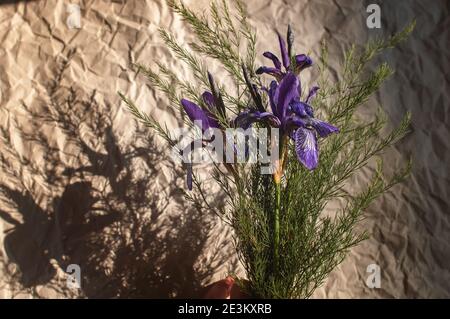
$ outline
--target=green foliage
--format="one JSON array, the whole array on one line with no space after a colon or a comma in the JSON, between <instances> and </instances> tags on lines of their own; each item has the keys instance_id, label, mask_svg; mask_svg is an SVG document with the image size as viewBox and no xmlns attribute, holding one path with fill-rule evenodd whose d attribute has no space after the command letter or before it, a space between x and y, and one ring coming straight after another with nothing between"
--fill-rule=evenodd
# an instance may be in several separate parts
<instances>
[{"instance_id":1,"label":"green foliage","mask_svg":"<svg viewBox=\"0 0 450 319\"><path fill-rule=\"evenodd\" d=\"M323 44L318 68L320 72L319 81L320 91L313 105L321 118L340 128L340 133L319 141L321 150L319 166L312 172L307 170L296 160L293 145L290 145L285 173L280 185L275 184L271 175L262 175L259 164L235 164L236 175L232 176L216 163L212 169L212 177L227 198L227 207L219 208L208 202L208 194L199 178L194 175L194 185L198 191L186 193L186 198L202 211L210 211L220 216L233 227L238 254L246 270L248 283L242 282L243 288L255 296L267 298L307 298L324 282L330 272L343 260L348 250L366 237L366 233L355 233L355 225L361 220L364 211L373 201L407 176L411 166L410 162L389 178L384 177L381 158L378 162L371 181L359 192L352 194L346 190L347 182L363 168L370 166L370 161L407 134L411 118L409 112L396 128L386 133L387 119L380 109L373 121L367 122L358 117L358 110L394 71L384 62L370 72L366 70L369 62L382 51L396 46L408 36L414 27L413 23L402 31L386 40L377 39L367 44L361 52L352 47L346 52L339 80L333 81L328 80L327 47ZM144 65L136 64L137 71L142 72L152 84L167 96L173 110L184 116L179 104L179 96L188 97L202 104L199 89L209 89L207 70L200 57L212 58L221 64L235 82L237 95L232 97L230 88L219 87L230 118L250 102L250 94L244 80L241 65L247 70L252 81L261 84L261 80L255 76L255 51L256 35L247 21L244 7L239 0L234 0L231 9L225 1L211 3L210 19L205 15L197 14L178 1L170 0L169 5L192 29L197 41L190 44L191 51L178 44L173 36L166 31L160 30L161 36L177 58L186 63L199 83L199 87L180 79L163 65L158 64L159 74ZM131 101L121 94L130 111L143 123L154 130L173 146L173 141L166 127L149 115L143 114ZM343 204L341 210L330 216L322 215L326 205L333 200L340 200ZM274 256L273 242L279 246L279 256ZM274 238L273 227L279 228L278 238Z\"/></svg>"}]
</instances>

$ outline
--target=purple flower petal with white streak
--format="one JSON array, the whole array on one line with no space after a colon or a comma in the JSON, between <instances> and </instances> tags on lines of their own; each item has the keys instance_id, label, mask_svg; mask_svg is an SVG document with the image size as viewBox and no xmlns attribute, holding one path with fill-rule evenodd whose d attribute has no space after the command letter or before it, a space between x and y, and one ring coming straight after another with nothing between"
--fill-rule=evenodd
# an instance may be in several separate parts
<instances>
[{"instance_id":1,"label":"purple flower petal with white streak","mask_svg":"<svg viewBox=\"0 0 450 319\"><path fill-rule=\"evenodd\" d=\"M201 122L201 128L203 132L204 131L210 128L219 128L219 123L196 104L188 100L182 98L181 103L186 113L190 119L195 124L197 120Z\"/></svg>"},{"instance_id":2,"label":"purple flower petal with white streak","mask_svg":"<svg viewBox=\"0 0 450 319\"><path fill-rule=\"evenodd\" d=\"M286 49L286 44L284 40L280 34L278 32L278 37L280 48L282 59L283 64L287 71L288 67L289 69L290 64L290 60L287 48Z\"/></svg>"},{"instance_id":3,"label":"purple flower petal with white streak","mask_svg":"<svg viewBox=\"0 0 450 319\"><path fill-rule=\"evenodd\" d=\"M304 165L307 169L312 170L316 168L318 164L319 154L317 140L314 131L306 128L298 128L295 133L295 148L298 160Z\"/></svg>"},{"instance_id":4,"label":"purple flower petal with white streak","mask_svg":"<svg viewBox=\"0 0 450 319\"><path fill-rule=\"evenodd\" d=\"M289 72L283 79L277 89L274 96L274 100L276 101L277 109L277 114L280 119L282 119L285 117L288 106L292 100L299 98L299 94L298 90L299 82L298 78L293 73Z\"/></svg>"},{"instance_id":5,"label":"purple flower petal with white streak","mask_svg":"<svg viewBox=\"0 0 450 319\"><path fill-rule=\"evenodd\" d=\"M305 101L306 104L310 104L311 99L315 97L319 88L318 86L313 86L310 90L308 95Z\"/></svg>"},{"instance_id":6,"label":"purple flower petal with white streak","mask_svg":"<svg viewBox=\"0 0 450 319\"><path fill-rule=\"evenodd\" d=\"M310 124L317 132L320 136L321 137L325 137L333 133L335 133L340 132L338 128L328 123L315 118L312 118L308 120L308 124Z\"/></svg>"},{"instance_id":7,"label":"purple flower petal with white streak","mask_svg":"<svg viewBox=\"0 0 450 319\"><path fill-rule=\"evenodd\" d=\"M265 57L271 60L272 60L273 63L276 69L281 70L281 63L278 58L278 57L273 54L274 53L268 52L264 52L263 55Z\"/></svg>"}]
</instances>

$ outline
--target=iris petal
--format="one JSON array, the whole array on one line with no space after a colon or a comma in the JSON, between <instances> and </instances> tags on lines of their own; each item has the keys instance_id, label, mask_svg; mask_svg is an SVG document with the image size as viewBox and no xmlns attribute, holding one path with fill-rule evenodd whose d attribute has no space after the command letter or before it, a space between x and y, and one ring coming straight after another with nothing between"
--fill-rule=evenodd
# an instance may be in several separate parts
<instances>
[{"instance_id":1,"label":"iris petal","mask_svg":"<svg viewBox=\"0 0 450 319\"><path fill-rule=\"evenodd\" d=\"M278 116L277 112L277 108L276 106L278 101L275 100L275 93L278 86L277 82L275 81L273 81L270 83L270 87L268 91L270 104L271 105L272 113L276 116Z\"/></svg>"},{"instance_id":2,"label":"iris petal","mask_svg":"<svg viewBox=\"0 0 450 319\"><path fill-rule=\"evenodd\" d=\"M269 123L272 127L279 127L281 124L279 120L276 116L269 112L263 112L255 111L253 112L247 111L241 113L236 117L234 121L235 127L246 129L250 127L253 123L258 122L265 122Z\"/></svg>"},{"instance_id":3,"label":"iris petal","mask_svg":"<svg viewBox=\"0 0 450 319\"><path fill-rule=\"evenodd\" d=\"M250 116L250 111L244 111L237 115L233 122L235 127L237 128L241 128L246 129L251 125Z\"/></svg>"},{"instance_id":4,"label":"iris petal","mask_svg":"<svg viewBox=\"0 0 450 319\"><path fill-rule=\"evenodd\" d=\"M201 124L200 128L204 131L210 128L219 128L219 125L217 121L209 115L196 104L188 100L182 98L181 103L186 113L190 119L193 123L201 122Z\"/></svg>"},{"instance_id":5,"label":"iris petal","mask_svg":"<svg viewBox=\"0 0 450 319\"><path fill-rule=\"evenodd\" d=\"M306 100L305 101L306 104L309 104L312 98L314 98L317 93L317 92L319 89L319 87L317 86L313 86L310 90Z\"/></svg>"},{"instance_id":6,"label":"iris petal","mask_svg":"<svg viewBox=\"0 0 450 319\"><path fill-rule=\"evenodd\" d=\"M274 53L268 52L264 52L263 55L265 57L271 60L272 60L273 63L276 69L281 70L281 63L278 58L278 57L273 54Z\"/></svg>"},{"instance_id":7,"label":"iris petal","mask_svg":"<svg viewBox=\"0 0 450 319\"><path fill-rule=\"evenodd\" d=\"M261 66L256 70L256 74L258 74L259 75L264 73L272 75L276 77L281 77L283 76L283 72L275 68L271 67Z\"/></svg>"},{"instance_id":8,"label":"iris petal","mask_svg":"<svg viewBox=\"0 0 450 319\"><path fill-rule=\"evenodd\" d=\"M315 134L312 130L305 128L298 128L295 133L295 148L298 160L304 165L307 169L312 170L316 168L318 164L319 154L318 148L317 141Z\"/></svg>"},{"instance_id":9,"label":"iris petal","mask_svg":"<svg viewBox=\"0 0 450 319\"><path fill-rule=\"evenodd\" d=\"M264 121L268 123L273 127L278 127L281 125L280 121L276 116L269 112L263 112L258 115L258 121Z\"/></svg>"},{"instance_id":10,"label":"iris petal","mask_svg":"<svg viewBox=\"0 0 450 319\"><path fill-rule=\"evenodd\" d=\"M306 117L308 114L306 110L306 104L302 102L298 101L293 101L295 102L291 102L290 106L292 111L293 112L297 115L302 117Z\"/></svg>"},{"instance_id":11,"label":"iris petal","mask_svg":"<svg viewBox=\"0 0 450 319\"><path fill-rule=\"evenodd\" d=\"M314 111L313 109L309 104L303 103L307 114L309 115L307 116L314 117Z\"/></svg>"},{"instance_id":12,"label":"iris petal","mask_svg":"<svg viewBox=\"0 0 450 319\"><path fill-rule=\"evenodd\" d=\"M294 73L289 72L283 79L277 89L273 100L277 100L277 115L282 119L285 117L288 106L291 101L299 98L299 94L298 90L299 82L297 77Z\"/></svg>"},{"instance_id":13,"label":"iris petal","mask_svg":"<svg viewBox=\"0 0 450 319\"><path fill-rule=\"evenodd\" d=\"M288 51L286 47L286 44L284 40L280 34L278 32L278 37L280 48L283 64L287 71L290 65L290 61Z\"/></svg>"},{"instance_id":14,"label":"iris petal","mask_svg":"<svg viewBox=\"0 0 450 319\"><path fill-rule=\"evenodd\" d=\"M310 123L321 137L325 137L333 133L335 133L340 132L338 128L328 123L315 118L308 119Z\"/></svg>"},{"instance_id":15,"label":"iris petal","mask_svg":"<svg viewBox=\"0 0 450 319\"><path fill-rule=\"evenodd\" d=\"M312 117L314 116L314 112L312 107L304 102L302 102L298 100L296 100L290 104L292 111L298 115L298 116L307 117L305 116Z\"/></svg>"},{"instance_id":16,"label":"iris petal","mask_svg":"<svg viewBox=\"0 0 450 319\"><path fill-rule=\"evenodd\" d=\"M296 65L295 70L296 68L297 73L313 64L312 59L308 56L304 54L299 54L301 55L296 55L295 59L296 61Z\"/></svg>"},{"instance_id":17,"label":"iris petal","mask_svg":"<svg viewBox=\"0 0 450 319\"><path fill-rule=\"evenodd\" d=\"M298 116L292 115L288 117L287 117L285 121L283 123L283 127L284 131L291 135L292 132L301 127L305 127L306 125L305 121Z\"/></svg>"},{"instance_id":18,"label":"iris petal","mask_svg":"<svg viewBox=\"0 0 450 319\"><path fill-rule=\"evenodd\" d=\"M210 110L213 110L215 107L215 101L214 97L212 93L208 91L205 91L202 95L203 100L207 106L208 106Z\"/></svg>"}]
</instances>

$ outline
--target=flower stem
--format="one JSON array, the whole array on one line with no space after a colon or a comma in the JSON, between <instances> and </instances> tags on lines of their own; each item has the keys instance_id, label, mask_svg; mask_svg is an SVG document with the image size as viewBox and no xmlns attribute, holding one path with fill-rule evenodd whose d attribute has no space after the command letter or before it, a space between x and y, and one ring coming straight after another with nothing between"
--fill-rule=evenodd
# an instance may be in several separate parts
<instances>
[{"instance_id":1,"label":"flower stem","mask_svg":"<svg viewBox=\"0 0 450 319\"><path fill-rule=\"evenodd\" d=\"M276 199L273 226L273 246L274 268L274 273L275 275L278 271L279 263L279 253L280 231L280 225L279 220L281 205L281 183L279 182L275 182L275 190L276 194L275 195Z\"/></svg>"},{"instance_id":2,"label":"flower stem","mask_svg":"<svg viewBox=\"0 0 450 319\"><path fill-rule=\"evenodd\" d=\"M279 253L280 231L280 222L281 200L281 181L284 169L286 163L287 151L287 138L288 137L284 136L281 141L280 146L280 150L281 156L279 161L278 161L276 170L273 176L275 185L275 209L273 219L273 240L272 244L273 254L273 274L276 275L279 269Z\"/></svg>"}]
</instances>

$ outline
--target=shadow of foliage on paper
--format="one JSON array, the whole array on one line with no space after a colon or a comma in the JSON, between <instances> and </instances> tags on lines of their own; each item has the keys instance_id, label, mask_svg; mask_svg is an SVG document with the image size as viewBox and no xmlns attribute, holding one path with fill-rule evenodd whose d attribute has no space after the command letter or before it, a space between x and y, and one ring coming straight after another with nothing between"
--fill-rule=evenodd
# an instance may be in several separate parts
<instances>
[{"instance_id":1,"label":"shadow of foliage on paper","mask_svg":"<svg viewBox=\"0 0 450 319\"><path fill-rule=\"evenodd\" d=\"M77 87L64 85L65 72L76 52L69 49L64 57L54 63L54 79L44 85L47 99L20 105L20 115L29 119L17 121L14 115L8 114L8 128L2 128L0 135L0 163L3 178L0 183L0 218L12 226L5 231L3 245L7 256L0 256L7 276L4 280L13 294L26 291L40 297L38 286L51 287L60 296L106 298L156 298L197 296L203 283L214 271L214 267L196 267L196 263L204 247L215 221L211 216L205 216L187 205L177 185L183 185L184 172L165 158L163 151L146 131L136 123L132 141L126 140L116 132L113 123L115 109L109 102L100 102L96 91L88 93ZM65 288L65 269L70 264L78 264L81 268L81 291L73 292ZM166 183L157 181L162 160L174 176ZM210 257L219 265L223 263L225 257L217 254ZM168 214L169 207L178 214Z\"/></svg>"}]
</instances>

